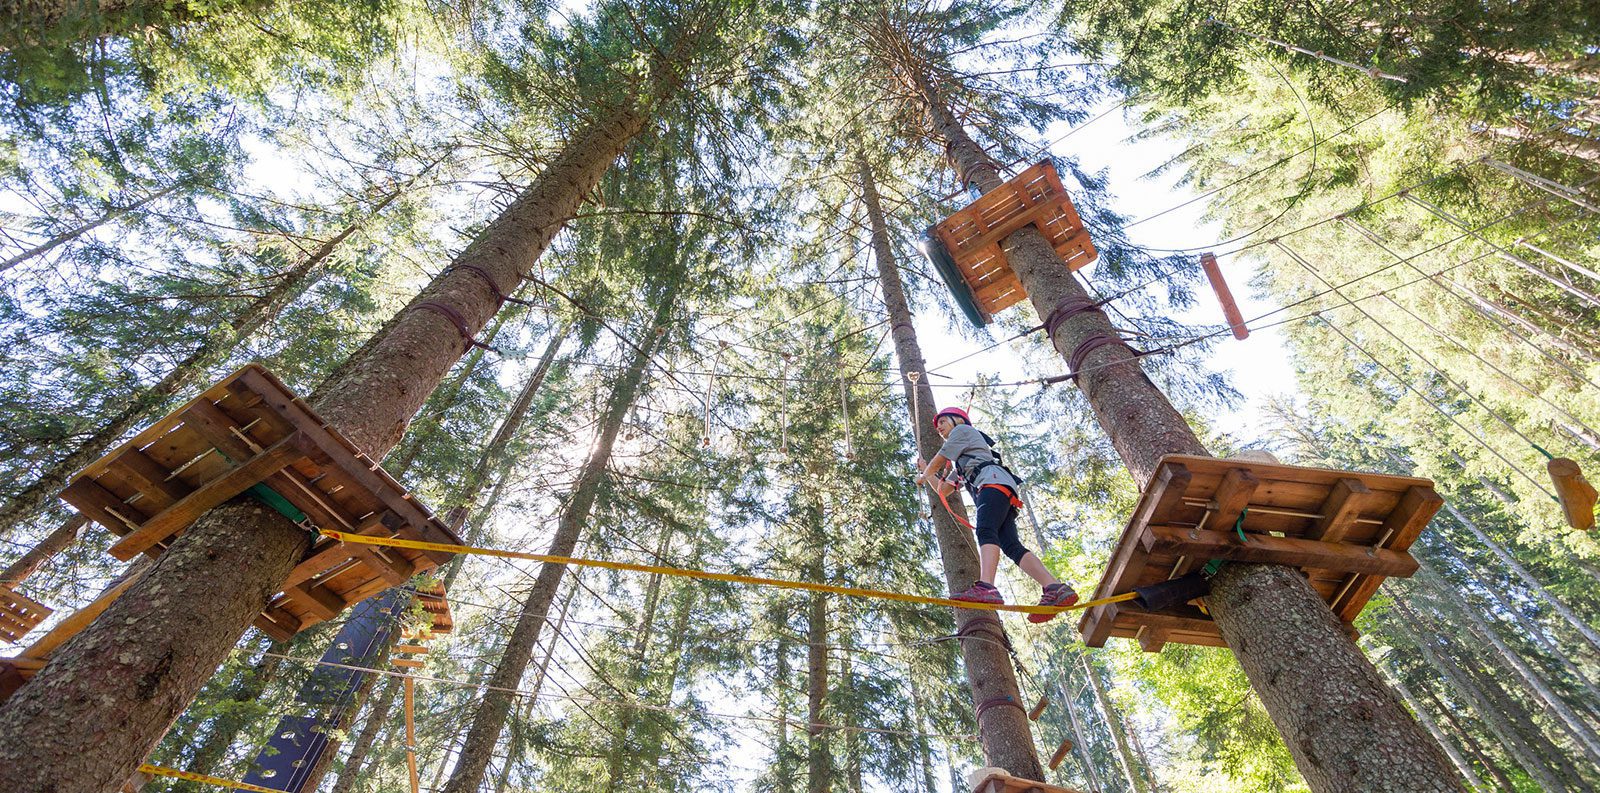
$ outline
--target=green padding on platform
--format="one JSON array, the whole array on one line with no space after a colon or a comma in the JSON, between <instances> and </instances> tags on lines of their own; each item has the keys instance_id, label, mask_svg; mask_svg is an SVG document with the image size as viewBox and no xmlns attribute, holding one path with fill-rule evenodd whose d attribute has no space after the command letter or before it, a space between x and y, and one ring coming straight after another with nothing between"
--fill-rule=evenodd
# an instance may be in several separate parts
<instances>
[{"instance_id":1,"label":"green padding on platform","mask_svg":"<svg viewBox=\"0 0 1600 793\"><path fill-rule=\"evenodd\" d=\"M297 523L307 520L307 515L300 510L283 496L263 483L257 483L248 489L246 493L256 498L284 516Z\"/></svg>"},{"instance_id":2,"label":"green padding on platform","mask_svg":"<svg viewBox=\"0 0 1600 793\"><path fill-rule=\"evenodd\" d=\"M921 241L922 250L942 277L959 307L968 319L977 327L984 327L990 322L980 309L970 288L961 276L959 269L943 244L930 227L925 233Z\"/></svg>"}]
</instances>

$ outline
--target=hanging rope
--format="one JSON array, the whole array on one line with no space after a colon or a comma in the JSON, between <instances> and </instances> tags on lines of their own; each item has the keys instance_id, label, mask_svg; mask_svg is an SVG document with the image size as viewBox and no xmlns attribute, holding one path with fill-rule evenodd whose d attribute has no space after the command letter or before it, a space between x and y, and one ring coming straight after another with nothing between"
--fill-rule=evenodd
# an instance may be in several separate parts
<instances>
[{"instance_id":1,"label":"hanging rope","mask_svg":"<svg viewBox=\"0 0 1600 793\"><path fill-rule=\"evenodd\" d=\"M1315 51L1240 29L1216 19L1208 17L1204 24L1222 27L1245 36L1294 52L1310 56L1326 62L1331 63L1364 73L1374 80L1381 79L1404 83L1408 82L1407 78L1380 70L1375 67L1366 67L1328 55L1321 51Z\"/></svg>"},{"instance_id":2,"label":"hanging rope","mask_svg":"<svg viewBox=\"0 0 1600 793\"><path fill-rule=\"evenodd\" d=\"M1055 614L1133 599L1137 594L1132 592L1064 607L976 603L951 599L854 587L680 568L545 554L364 535L325 529L319 533L339 541L367 545L458 554L467 554L531 560L545 563L628 571L826 593L846 596L967 609L998 611L1032 614Z\"/></svg>"},{"instance_id":3,"label":"hanging rope","mask_svg":"<svg viewBox=\"0 0 1600 793\"><path fill-rule=\"evenodd\" d=\"M703 402L704 406L704 426L702 444L702 448L708 448L711 444L712 404L718 369L723 352L728 349L728 341L719 341L719 348L713 359L709 375L708 383Z\"/></svg>"},{"instance_id":4,"label":"hanging rope","mask_svg":"<svg viewBox=\"0 0 1600 793\"><path fill-rule=\"evenodd\" d=\"M788 420L789 390L789 380L788 375L792 354L782 353L782 375L783 403L779 409L781 428L781 440L779 450L780 454L788 455L789 449Z\"/></svg>"}]
</instances>

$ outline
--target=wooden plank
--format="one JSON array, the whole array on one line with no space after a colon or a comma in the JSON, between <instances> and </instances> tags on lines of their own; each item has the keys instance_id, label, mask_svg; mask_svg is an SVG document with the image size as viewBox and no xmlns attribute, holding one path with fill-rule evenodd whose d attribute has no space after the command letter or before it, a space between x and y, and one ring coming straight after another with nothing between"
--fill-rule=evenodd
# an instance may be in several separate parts
<instances>
[{"instance_id":1,"label":"wooden plank","mask_svg":"<svg viewBox=\"0 0 1600 793\"><path fill-rule=\"evenodd\" d=\"M1384 581L1384 577L1365 575L1358 575L1355 582L1347 589L1344 595L1330 605L1335 614L1342 622L1353 623L1362 610Z\"/></svg>"},{"instance_id":2,"label":"wooden plank","mask_svg":"<svg viewBox=\"0 0 1600 793\"><path fill-rule=\"evenodd\" d=\"M1347 573L1363 573L1387 576L1411 576L1418 568L1418 562L1407 552L1296 538L1251 534L1248 543L1239 543L1235 534L1230 531L1169 526L1151 526L1141 540L1150 554L1166 554L1190 557L1196 565L1212 559L1288 565L1294 567L1324 569Z\"/></svg>"},{"instance_id":3,"label":"wooden plank","mask_svg":"<svg viewBox=\"0 0 1600 793\"><path fill-rule=\"evenodd\" d=\"M204 399L194 403L183 412L184 426L189 427L207 442L235 463L251 458L256 453L241 439L230 430L235 426L233 420L214 404Z\"/></svg>"},{"instance_id":4,"label":"wooden plank","mask_svg":"<svg viewBox=\"0 0 1600 793\"><path fill-rule=\"evenodd\" d=\"M426 654L428 650L427 646L417 645L397 644L392 649L393 652L415 654Z\"/></svg>"},{"instance_id":5,"label":"wooden plank","mask_svg":"<svg viewBox=\"0 0 1600 793\"><path fill-rule=\"evenodd\" d=\"M166 510L149 519L138 529L128 534L110 548L110 555L125 561L190 525L206 512L251 487L304 453L301 449L303 438L296 434L284 438L220 477L205 484Z\"/></svg>"},{"instance_id":6,"label":"wooden plank","mask_svg":"<svg viewBox=\"0 0 1600 793\"><path fill-rule=\"evenodd\" d=\"M283 593L295 599L323 621L333 619L349 605L346 601L320 584L306 582L285 589Z\"/></svg>"},{"instance_id":7,"label":"wooden plank","mask_svg":"<svg viewBox=\"0 0 1600 793\"><path fill-rule=\"evenodd\" d=\"M374 574L392 586L402 585L414 575L416 571L413 565L406 563L402 557L396 559L386 558L385 554L371 546L349 543L348 549L354 557L362 562Z\"/></svg>"},{"instance_id":8,"label":"wooden plank","mask_svg":"<svg viewBox=\"0 0 1600 793\"><path fill-rule=\"evenodd\" d=\"M140 450L129 448L112 459L109 469L120 470L128 481L155 504L157 509L164 509L187 496L191 489L182 482L169 478L170 471L153 460Z\"/></svg>"},{"instance_id":9,"label":"wooden plank","mask_svg":"<svg viewBox=\"0 0 1600 793\"><path fill-rule=\"evenodd\" d=\"M1379 532L1379 537L1389 537L1384 547L1406 551L1417 539L1428 523L1443 505L1443 499L1433 489L1430 482L1425 485L1418 485L1408 488L1397 507L1386 518Z\"/></svg>"},{"instance_id":10,"label":"wooden plank","mask_svg":"<svg viewBox=\"0 0 1600 793\"><path fill-rule=\"evenodd\" d=\"M1347 477L1339 480L1329 492L1327 497L1317 510L1323 517L1315 521L1304 534L1306 538L1331 543L1340 543L1354 525L1373 491L1358 479Z\"/></svg>"},{"instance_id":11,"label":"wooden plank","mask_svg":"<svg viewBox=\"0 0 1600 793\"><path fill-rule=\"evenodd\" d=\"M341 565L352 561L347 544L333 542L310 554L293 569L283 586L288 587L308 581Z\"/></svg>"},{"instance_id":12,"label":"wooden plank","mask_svg":"<svg viewBox=\"0 0 1600 793\"><path fill-rule=\"evenodd\" d=\"M1564 519L1573 529L1588 530L1595 526L1595 508L1597 500L1597 491L1587 480L1576 461L1566 458L1553 458L1547 464L1547 469L1557 493L1557 499L1562 508Z\"/></svg>"},{"instance_id":13,"label":"wooden plank","mask_svg":"<svg viewBox=\"0 0 1600 793\"><path fill-rule=\"evenodd\" d=\"M252 624L259 629L262 633L279 642L287 642L298 632L298 620L293 628L283 621L275 620L264 613L257 615Z\"/></svg>"},{"instance_id":14,"label":"wooden plank","mask_svg":"<svg viewBox=\"0 0 1600 793\"><path fill-rule=\"evenodd\" d=\"M1135 632L1135 638L1143 651L1153 653L1163 650L1171 631L1164 628L1154 628L1147 625Z\"/></svg>"},{"instance_id":15,"label":"wooden plank","mask_svg":"<svg viewBox=\"0 0 1600 793\"><path fill-rule=\"evenodd\" d=\"M424 661L406 658L394 658L390 660L396 666L406 668L420 668L426 665Z\"/></svg>"},{"instance_id":16,"label":"wooden plank","mask_svg":"<svg viewBox=\"0 0 1600 793\"><path fill-rule=\"evenodd\" d=\"M143 516L125 504L112 493L97 484L94 480L80 476L72 481L63 491L61 497L87 517L119 536L137 529Z\"/></svg>"},{"instance_id":17,"label":"wooden plank","mask_svg":"<svg viewBox=\"0 0 1600 793\"><path fill-rule=\"evenodd\" d=\"M1169 522L1175 510L1183 506L1182 500L1192 481L1190 469L1181 463L1162 462L1136 512L1135 525L1162 524Z\"/></svg>"},{"instance_id":18,"label":"wooden plank","mask_svg":"<svg viewBox=\"0 0 1600 793\"><path fill-rule=\"evenodd\" d=\"M1227 471L1217 489L1214 500L1217 506L1209 525L1219 529L1231 531L1243 513L1260 481L1250 470L1240 467L1232 467Z\"/></svg>"}]
</instances>

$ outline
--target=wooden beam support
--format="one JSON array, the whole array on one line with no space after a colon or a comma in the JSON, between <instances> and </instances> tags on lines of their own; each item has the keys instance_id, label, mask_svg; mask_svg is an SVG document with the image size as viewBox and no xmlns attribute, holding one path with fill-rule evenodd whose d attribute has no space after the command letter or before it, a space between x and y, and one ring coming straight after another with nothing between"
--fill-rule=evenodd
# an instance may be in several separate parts
<instances>
[{"instance_id":1,"label":"wooden beam support","mask_svg":"<svg viewBox=\"0 0 1600 793\"><path fill-rule=\"evenodd\" d=\"M1418 568L1418 563L1408 552L1304 539L1251 534L1247 543L1239 543L1235 534L1230 530L1193 529L1176 526L1150 526L1141 539L1148 553L1191 557L1198 564L1213 559L1286 565L1301 568L1316 568L1348 573L1365 573L1386 576L1411 576Z\"/></svg>"},{"instance_id":2,"label":"wooden beam support","mask_svg":"<svg viewBox=\"0 0 1600 793\"><path fill-rule=\"evenodd\" d=\"M115 457L108 469L118 469L158 510L164 509L188 496L191 490L182 482L169 477L169 472L137 448L128 448Z\"/></svg>"},{"instance_id":3,"label":"wooden beam support","mask_svg":"<svg viewBox=\"0 0 1600 793\"><path fill-rule=\"evenodd\" d=\"M1353 478L1343 478L1336 483L1318 511L1322 516L1304 535L1309 539L1332 543L1341 542L1360 515L1372 492L1363 482Z\"/></svg>"},{"instance_id":4,"label":"wooden beam support","mask_svg":"<svg viewBox=\"0 0 1600 793\"><path fill-rule=\"evenodd\" d=\"M63 490L61 497L89 518L115 534L124 535L139 528L144 516L90 478L81 476L74 480Z\"/></svg>"},{"instance_id":5,"label":"wooden beam support","mask_svg":"<svg viewBox=\"0 0 1600 793\"><path fill-rule=\"evenodd\" d=\"M319 617L324 621L333 619L349 605L343 599L320 584L305 582L286 589L285 593L304 605L313 614Z\"/></svg>"},{"instance_id":6,"label":"wooden beam support","mask_svg":"<svg viewBox=\"0 0 1600 793\"><path fill-rule=\"evenodd\" d=\"M141 527L125 536L111 547L110 554L118 559L126 561L190 525L206 512L241 493L305 454L301 449L303 438L298 433L286 437L217 478L210 481L170 507L145 521Z\"/></svg>"},{"instance_id":7,"label":"wooden beam support","mask_svg":"<svg viewBox=\"0 0 1600 793\"><path fill-rule=\"evenodd\" d=\"M1379 538L1389 537L1388 542L1379 543L1384 547L1399 550L1407 550L1414 543L1428 523L1443 505L1443 499L1431 487L1418 485L1408 489L1397 506L1386 519L1379 532Z\"/></svg>"},{"instance_id":8,"label":"wooden beam support","mask_svg":"<svg viewBox=\"0 0 1600 793\"><path fill-rule=\"evenodd\" d=\"M1217 489L1215 499L1217 506L1210 525L1220 530L1230 531L1243 513L1259 483L1259 479L1246 468L1232 468L1225 474Z\"/></svg>"}]
</instances>

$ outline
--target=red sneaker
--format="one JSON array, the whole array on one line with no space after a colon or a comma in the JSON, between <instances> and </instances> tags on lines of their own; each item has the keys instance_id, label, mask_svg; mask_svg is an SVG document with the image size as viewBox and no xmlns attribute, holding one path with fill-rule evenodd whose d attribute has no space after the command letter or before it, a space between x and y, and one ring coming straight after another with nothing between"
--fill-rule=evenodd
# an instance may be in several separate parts
<instances>
[{"instance_id":1,"label":"red sneaker","mask_svg":"<svg viewBox=\"0 0 1600 793\"><path fill-rule=\"evenodd\" d=\"M1003 604L1004 600L998 589L991 584L981 581L976 581L972 586L963 591L952 594L951 599L970 602L993 604Z\"/></svg>"},{"instance_id":2,"label":"red sneaker","mask_svg":"<svg viewBox=\"0 0 1600 793\"><path fill-rule=\"evenodd\" d=\"M1058 583L1044 587L1038 606L1056 606L1061 607L1072 606L1078 602L1079 596L1070 585L1063 583ZM1026 616L1031 623L1044 623L1053 619L1057 614L1049 614L1031 613Z\"/></svg>"}]
</instances>

